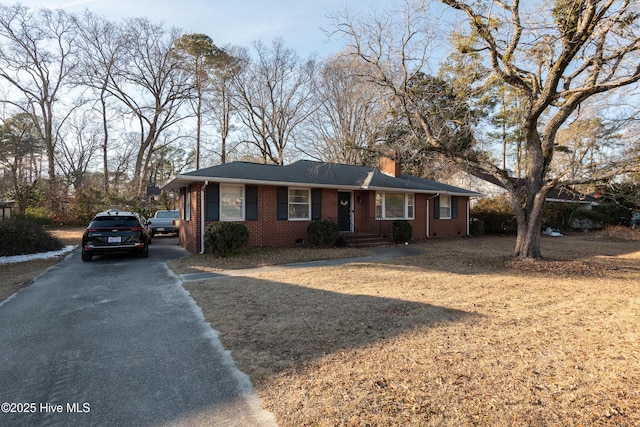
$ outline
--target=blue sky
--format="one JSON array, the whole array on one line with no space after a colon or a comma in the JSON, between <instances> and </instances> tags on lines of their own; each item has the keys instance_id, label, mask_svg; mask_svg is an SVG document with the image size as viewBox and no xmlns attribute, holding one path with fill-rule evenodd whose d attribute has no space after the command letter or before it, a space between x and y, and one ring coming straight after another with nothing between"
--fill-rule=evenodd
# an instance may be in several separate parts
<instances>
[{"instance_id":1,"label":"blue sky","mask_svg":"<svg viewBox=\"0 0 640 427\"><path fill-rule=\"evenodd\" d=\"M218 46L230 45L249 46L253 41L260 40L268 44L276 37L282 37L287 47L294 49L302 58L315 53L323 57L340 49L341 43L337 40L328 41L321 28L329 29L330 25L327 15L348 8L355 11L367 11L377 2L370 0L229 0L212 2L207 0L21 0L22 5L32 8L42 7L55 9L61 8L74 13L82 12L86 9L113 20L118 20L131 17L146 17L155 22L163 22L168 26L175 26L181 28L187 33L202 33L210 36Z\"/></svg>"}]
</instances>

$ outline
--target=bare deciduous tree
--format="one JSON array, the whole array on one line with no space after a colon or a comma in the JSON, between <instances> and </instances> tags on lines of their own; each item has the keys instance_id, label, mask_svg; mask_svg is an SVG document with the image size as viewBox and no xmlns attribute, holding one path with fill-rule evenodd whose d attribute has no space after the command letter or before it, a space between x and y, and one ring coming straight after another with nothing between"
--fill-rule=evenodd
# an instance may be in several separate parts
<instances>
[{"instance_id":1,"label":"bare deciduous tree","mask_svg":"<svg viewBox=\"0 0 640 427\"><path fill-rule=\"evenodd\" d=\"M312 111L311 99L313 92L311 86L316 60L301 61L293 50L286 48L282 39L275 39L269 49L260 42L254 43L256 56L255 61L245 56L242 70L234 79L234 90L237 95L238 112L243 123L252 135L249 142L259 149L263 161L278 164L284 164L286 147L293 138L294 131L303 123Z\"/></svg>"},{"instance_id":2,"label":"bare deciduous tree","mask_svg":"<svg viewBox=\"0 0 640 427\"><path fill-rule=\"evenodd\" d=\"M30 115L44 143L46 149L49 187L49 205L53 212L57 211L59 198L55 166L55 154L59 130L72 107L63 106L70 76L77 64L76 30L75 19L60 10L41 9L33 12L21 5L9 6L0 5L0 37L4 41L0 46L0 78L12 87L16 96L3 101Z\"/></svg>"},{"instance_id":3,"label":"bare deciduous tree","mask_svg":"<svg viewBox=\"0 0 640 427\"><path fill-rule=\"evenodd\" d=\"M551 168L555 175L562 176L565 181L579 182L583 180L588 181L598 177L601 169L607 170L612 153L622 153L624 140L618 129L603 122L602 118L597 115L587 115L594 118L576 120L559 130L556 140L556 153Z\"/></svg>"},{"instance_id":4,"label":"bare deciduous tree","mask_svg":"<svg viewBox=\"0 0 640 427\"><path fill-rule=\"evenodd\" d=\"M553 159L557 132L583 103L597 95L635 84L640 80L640 51L639 7L637 2L629 0L557 0L543 4L531 3L524 4L517 0L482 3L459 0L441 0L450 13L461 13L469 27L466 43L457 44L461 51L481 55L492 70L489 79L498 79L516 91L522 104L522 129L525 155L524 186L516 186L501 166L476 152L453 153L436 138L437 133L416 107L409 88L410 79L427 64L429 44L440 29L435 21L427 22L430 13L425 6L433 6L438 3L407 0L403 3L402 14L379 16L367 21L358 20L349 15L337 17L337 30L348 37L354 52L373 67L372 80L387 90L388 95L401 107L416 129L420 129L430 147L449 154L460 162L494 175L509 189L518 225L515 254L519 258L541 258L540 239L545 198L549 191L562 182L560 177L551 175L550 165ZM615 166L612 159L608 166Z\"/></svg>"},{"instance_id":5,"label":"bare deciduous tree","mask_svg":"<svg viewBox=\"0 0 640 427\"><path fill-rule=\"evenodd\" d=\"M95 155L100 149L102 145L102 129L94 124L92 111L86 111L81 114L76 114L67 121L67 131L59 143L58 154L56 157L56 161L66 180L67 186L71 186L75 192L80 190L84 183L86 176L90 174L89 168L94 160Z\"/></svg>"},{"instance_id":6,"label":"bare deciduous tree","mask_svg":"<svg viewBox=\"0 0 640 427\"><path fill-rule=\"evenodd\" d=\"M143 183L154 147L162 133L184 118L180 113L180 108L190 95L190 87L189 76L173 51L174 42L180 37L180 30L173 28L168 30L161 25L155 25L145 19L128 20L121 30L122 45L127 46L123 61L116 63L108 88L109 92L126 106L140 130L138 143L136 149L133 178L136 194L141 194Z\"/></svg>"},{"instance_id":7,"label":"bare deciduous tree","mask_svg":"<svg viewBox=\"0 0 640 427\"><path fill-rule=\"evenodd\" d=\"M93 90L97 99L97 106L95 110L101 119L102 129L102 148L103 184L105 201L109 205L110 197L109 158L109 140L111 128L110 124L115 112L108 100L113 96L109 93L110 83L113 78L113 72L118 63L122 61L127 47L120 36L117 25L111 22L87 12L82 17L78 24L80 38L79 42L80 60L76 75L76 82Z\"/></svg>"},{"instance_id":8,"label":"bare deciduous tree","mask_svg":"<svg viewBox=\"0 0 640 427\"><path fill-rule=\"evenodd\" d=\"M368 159L375 150L383 129L387 112L378 100L377 91L362 76L367 74L364 64L345 54L339 54L323 62L317 77L315 102L319 105L304 127L304 142L298 145L299 149L311 157L323 161L358 165L367 163Z\"/></svg>"}]
</instances>

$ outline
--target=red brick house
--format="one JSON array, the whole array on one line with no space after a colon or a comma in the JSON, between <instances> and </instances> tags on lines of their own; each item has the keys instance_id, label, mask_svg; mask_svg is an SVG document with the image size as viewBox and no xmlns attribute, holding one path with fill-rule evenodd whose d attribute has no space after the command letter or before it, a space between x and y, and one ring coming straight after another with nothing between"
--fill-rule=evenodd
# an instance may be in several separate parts
<instances>
[{"instance_id":1,"label":"red brick house","mask_svg":"<svg viewBox=\"0 0 640 427\"><path fill-rule=\"evenodd\" d=\"M468 234L469 198L481 195L472 191L400 173L399 163L383 158L379 168L326 163L303 160L285 166L240 162L222 164L178 175L162 187L162 191L173 191L179 194L179 207L181 214L180 239L182 245L191 252L203 252L203 235L207 225L216 221L233 221L243 223L249 230L250 246L266 246L289 247L307 242L306 230L311 221L318 219L332 220L338 224L342 233L358 235L371 234L391 238L392 221L399 219L408 220L412 226L414 240L436 237L464 236Z\"/></svg>"}]
</instances>

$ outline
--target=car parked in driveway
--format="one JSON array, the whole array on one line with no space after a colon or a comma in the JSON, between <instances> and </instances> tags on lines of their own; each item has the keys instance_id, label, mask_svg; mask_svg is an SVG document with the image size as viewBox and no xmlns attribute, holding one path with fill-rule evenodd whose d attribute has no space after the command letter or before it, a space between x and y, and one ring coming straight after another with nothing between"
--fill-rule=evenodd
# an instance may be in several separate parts
<instances>
[{"instance_id":1,"label":"car parked in driveway","mask_svg":"<svg viewBox=\"0 0 640 427\"><path fill-rule=\"evenodd\" d=\"M93 256L108 253L134 253L141 257L148 257L148 249L151 239L144 220L136 213L113 209L108 211L98 213L93 218L83 234L82 241L82 261L91 261Z\"/></svg>"},{"instance_id":2,"label":"car parked in driveway","mask_svg":"<svg viewBox=\"0 0 640 427\"><path fill-rule=\"evenodd\" d=\"M177 234L179 230L179 210L157 210L153 217L149 219L149 222L151 230L151 235L166 233L171 234Z\"/></svg>"}]
</instances>

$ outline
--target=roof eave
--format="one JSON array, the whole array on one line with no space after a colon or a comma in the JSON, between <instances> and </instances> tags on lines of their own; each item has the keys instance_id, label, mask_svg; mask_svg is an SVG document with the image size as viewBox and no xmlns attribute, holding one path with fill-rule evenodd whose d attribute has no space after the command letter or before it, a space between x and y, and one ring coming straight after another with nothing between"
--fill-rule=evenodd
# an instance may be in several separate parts
<instances>
[{"instance_id":1,"label":"roof eave","mask_svg":"<svg viewBox=\"0 0 640 427\"><path fill-rule=\"evenodd\" d=\"M389 187L371 186L367 188L367 190L380 191L394 191L408 193L406 192L411 192L421 194L440 194L454 196L483 197L485 195L475 192L460 192L443 190L429 189L403 188Z\"/></svg>"},{"instance_id":2,"label":"roof eave","mask_svg":"<svg viewBox=\"0 0 640 427\"><path fill-rule=\"evenodd\" d=\"M569 199L553 198L546 198L545 201L550 202L568 203L583 204L591 204L592 202L593 201L587 200L573 200Z\"/></svg>"},{"instance_id":3,"label":"roof eave","mask_svg":"<svg viewBox=\"0 0 640 427\"><path fill-rule=\"evenodd\" d=\"M195 176L183 176L177 176L161 187L161 190L171 190L181 188L192 183L203 182L207 181L212 182L234 184L245 184L283 186L291 186L311 188L329 188L349 190L358 190L363 188L358 185L335 185L319 183L311 183L291 181L272 181L252 179L215 177Z\"/></svg>"},{"instance_id":4,"label":"roof eave","mask_svg":"<svg viewBox=\"0 0 640 427\"><path fill-rule=\"evenodd\" d=\"M181 188L193 183L204 182L213 182L233 184L244 184L303 187L308 188L328 188L341 190L354 191L360 190L367 191L383 191L412 192L422 194L442 194L454 196L482 197L482 193L472 192L461 192L442 190L394 187L368 186L364 185L336 185L317 183L312 183L289 181L270 181L249 179L195 176L178 175L160 188L163 190L173 190Z\"/></svg>"}]
</instances>

